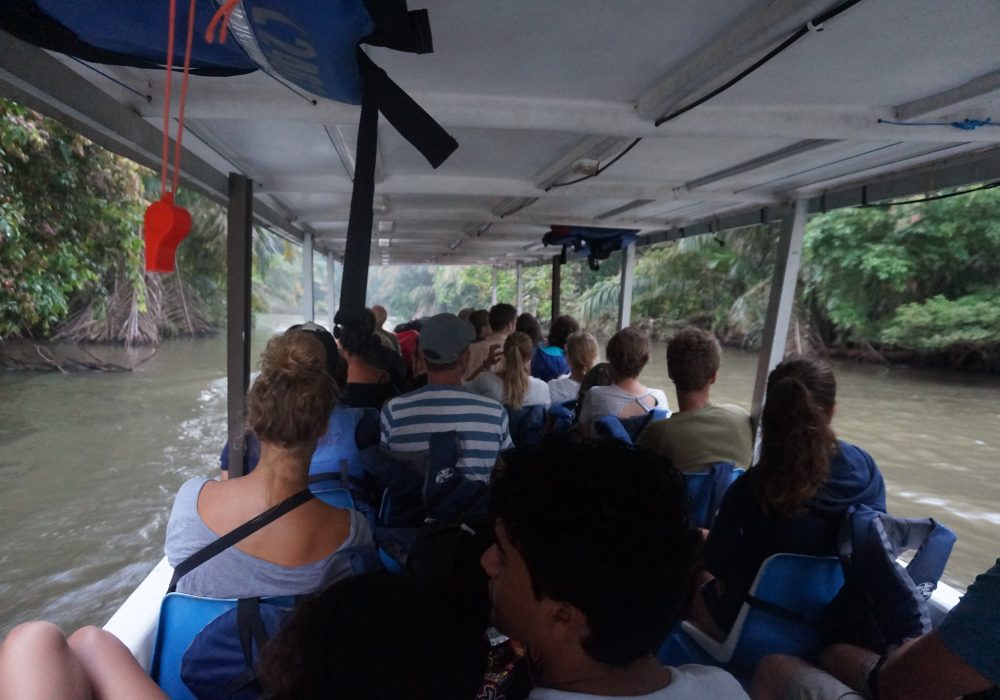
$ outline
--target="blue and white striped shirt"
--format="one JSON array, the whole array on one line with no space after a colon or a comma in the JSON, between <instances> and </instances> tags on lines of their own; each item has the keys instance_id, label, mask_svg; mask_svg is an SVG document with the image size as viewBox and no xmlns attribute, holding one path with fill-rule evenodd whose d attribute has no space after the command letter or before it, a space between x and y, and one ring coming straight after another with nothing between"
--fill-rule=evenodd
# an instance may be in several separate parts
<instances>
[{"instance_id":1,"label":"blue and white striped shirt","mask_svg":"<svg viewBox=\"0 0 1000 700\"><path fill-rule=\"evenodd\" d=\"M500 451L512 446L507 413L501 404L492 399L480 396L461 386L453 385L430 385L395 398L386 403L381 412L381 447L392 453L423 453L430 449L429 435L436 432L456 431L461 446L457 465L469 479L487 481Z\"/></svg>"}]
</instances>

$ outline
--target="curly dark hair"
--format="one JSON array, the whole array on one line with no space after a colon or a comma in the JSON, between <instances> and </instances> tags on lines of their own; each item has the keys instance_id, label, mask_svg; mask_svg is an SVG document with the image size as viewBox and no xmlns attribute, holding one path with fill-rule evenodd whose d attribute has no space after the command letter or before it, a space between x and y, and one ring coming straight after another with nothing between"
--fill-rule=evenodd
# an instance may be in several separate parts
<instances>
[{"instance_id":1,"label":"curly dark hair","mask_svg":"<svg viewBox=\"0 0 1000 700\"><path fill-rule=\"evenodd\" d=\"M484 624L457 613L446 588L422 585L411 578L386 572L376 572L340 580L316 598L299 604L276 637L264 647L258 674L266 696L275 700L394 700L405 697L415 700L466 700L474 696L485 672L487 649Z\"/></svg>"},{"instance_id":2,"label":"curly dark hair","mask_svg":"<svg viewBox=\"0 0 1000 700\"><path fill-rule=\"evenodd\" d=\"M526 563L535 597L571 603L585 615L590 634L581 644L589 656L599 662L621 667L657 650L691 596L702 537L689 527L686 483L683 476L655 454L609 439L574 443L558 439L533 448L517 448L505 452L491 484L491 513L503 523L506 535Z\"/></svg>"},{"instance_id":3,"label":"curly dark hair","mask_svg":"<svg viewBox=\"0 0 1000 700\"><path fill-rule=\"evenodd\" d=\"M668 342L666 354L668 374L678 390L684 392L700 390L709 384L721 365L721 346L713 333L689 326L679 332Z\"/></svg>"}]
</instances>

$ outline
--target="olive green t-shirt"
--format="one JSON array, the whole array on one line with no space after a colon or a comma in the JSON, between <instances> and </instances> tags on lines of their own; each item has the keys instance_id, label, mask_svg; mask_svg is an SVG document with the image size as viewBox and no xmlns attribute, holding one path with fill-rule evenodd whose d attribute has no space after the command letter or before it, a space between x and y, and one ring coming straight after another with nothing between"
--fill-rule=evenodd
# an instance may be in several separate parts
<instances>
[{"instance_id":1,"label":"olive green t-shirt","mask_svg":"<svg viewBox=\"0 0 1000 700\"><path fill-rule=\"evenodd\" d=\"M668 457L676 468L682 471L693 471L715 462L729 462L740 468L747 468L752 461L753 449L753 439L749 414L739 406L709 404L700 409L675 413L668 419L651 423L639 436L637 445Z\"/></svg>"}]
</instances>

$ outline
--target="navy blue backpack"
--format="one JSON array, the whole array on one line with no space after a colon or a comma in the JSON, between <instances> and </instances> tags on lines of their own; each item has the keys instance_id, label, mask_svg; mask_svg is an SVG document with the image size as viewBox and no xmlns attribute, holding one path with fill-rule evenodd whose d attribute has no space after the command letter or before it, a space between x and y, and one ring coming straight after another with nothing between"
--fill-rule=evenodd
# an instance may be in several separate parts
<instances>
[{"instance_id":1,"label":"navy blue backpack","mask_svg":"<svg viewBox=\"0 0 1000 700\"><path fill-rule=\"evenodd\" d=\"M896 518L863 505L852 506L845 514L839 534L838 551L845 577L844 587L824 613L822 627L828 643L843 642L859 645L881 654L891 651L906 640L923 635L932 629L927 603L943 572L956 538L952 531L931 518L915 519ZM904 567L897 560L902 552L916 550L908 565Z\"/></svg>"}]
</instances>

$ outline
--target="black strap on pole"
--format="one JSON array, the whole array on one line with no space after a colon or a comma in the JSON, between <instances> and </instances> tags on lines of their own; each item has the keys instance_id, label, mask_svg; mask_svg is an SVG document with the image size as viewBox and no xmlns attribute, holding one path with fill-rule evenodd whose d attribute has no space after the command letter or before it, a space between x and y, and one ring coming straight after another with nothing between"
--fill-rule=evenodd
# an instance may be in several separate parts
<instances>
[{"instance_id":1,"label":"black strap on pole","mask_svg":"<svg viewBox=\"0 0 1000 700\"><path fill-rule=\"evenodd\" d=\"M366 84L363 90L363 98L356 151L354 179L345 249L340 301L340 309L360 309L366 306L366 293L373 221L374 179L377 151L378 109L371 91Z\"/></svg>"},{"instance_id":2,"label":"black strap on pole","mask_svg":"<svg viewBox=\"0 0 1000 700\"><path fill-rule=\"evenodd\" d=\"M175 569L167 593L175 592L178 581L185 575L202 564L299 506L314 498L313 492L306 488L281 502L212 542L190 556L178 565Z\"/></svg>"},{"instance_id":3,"label":"black strap on pole","mask_svg":"<svg viewBox=\"0 0 1000 700\"><path fill-rule=\"evenodd\" d=\"M363 96L356 153L354 179L341 285L340 308L360 308L365 306L373 220L374 179L377 153L378 116L380 111L395 129L424 156L434 168L440 166L458 146L457 141L408 95L388 77L384 70L375 65L359 46L356 53L363 84Z\"/></svg>"}]
</instances>

